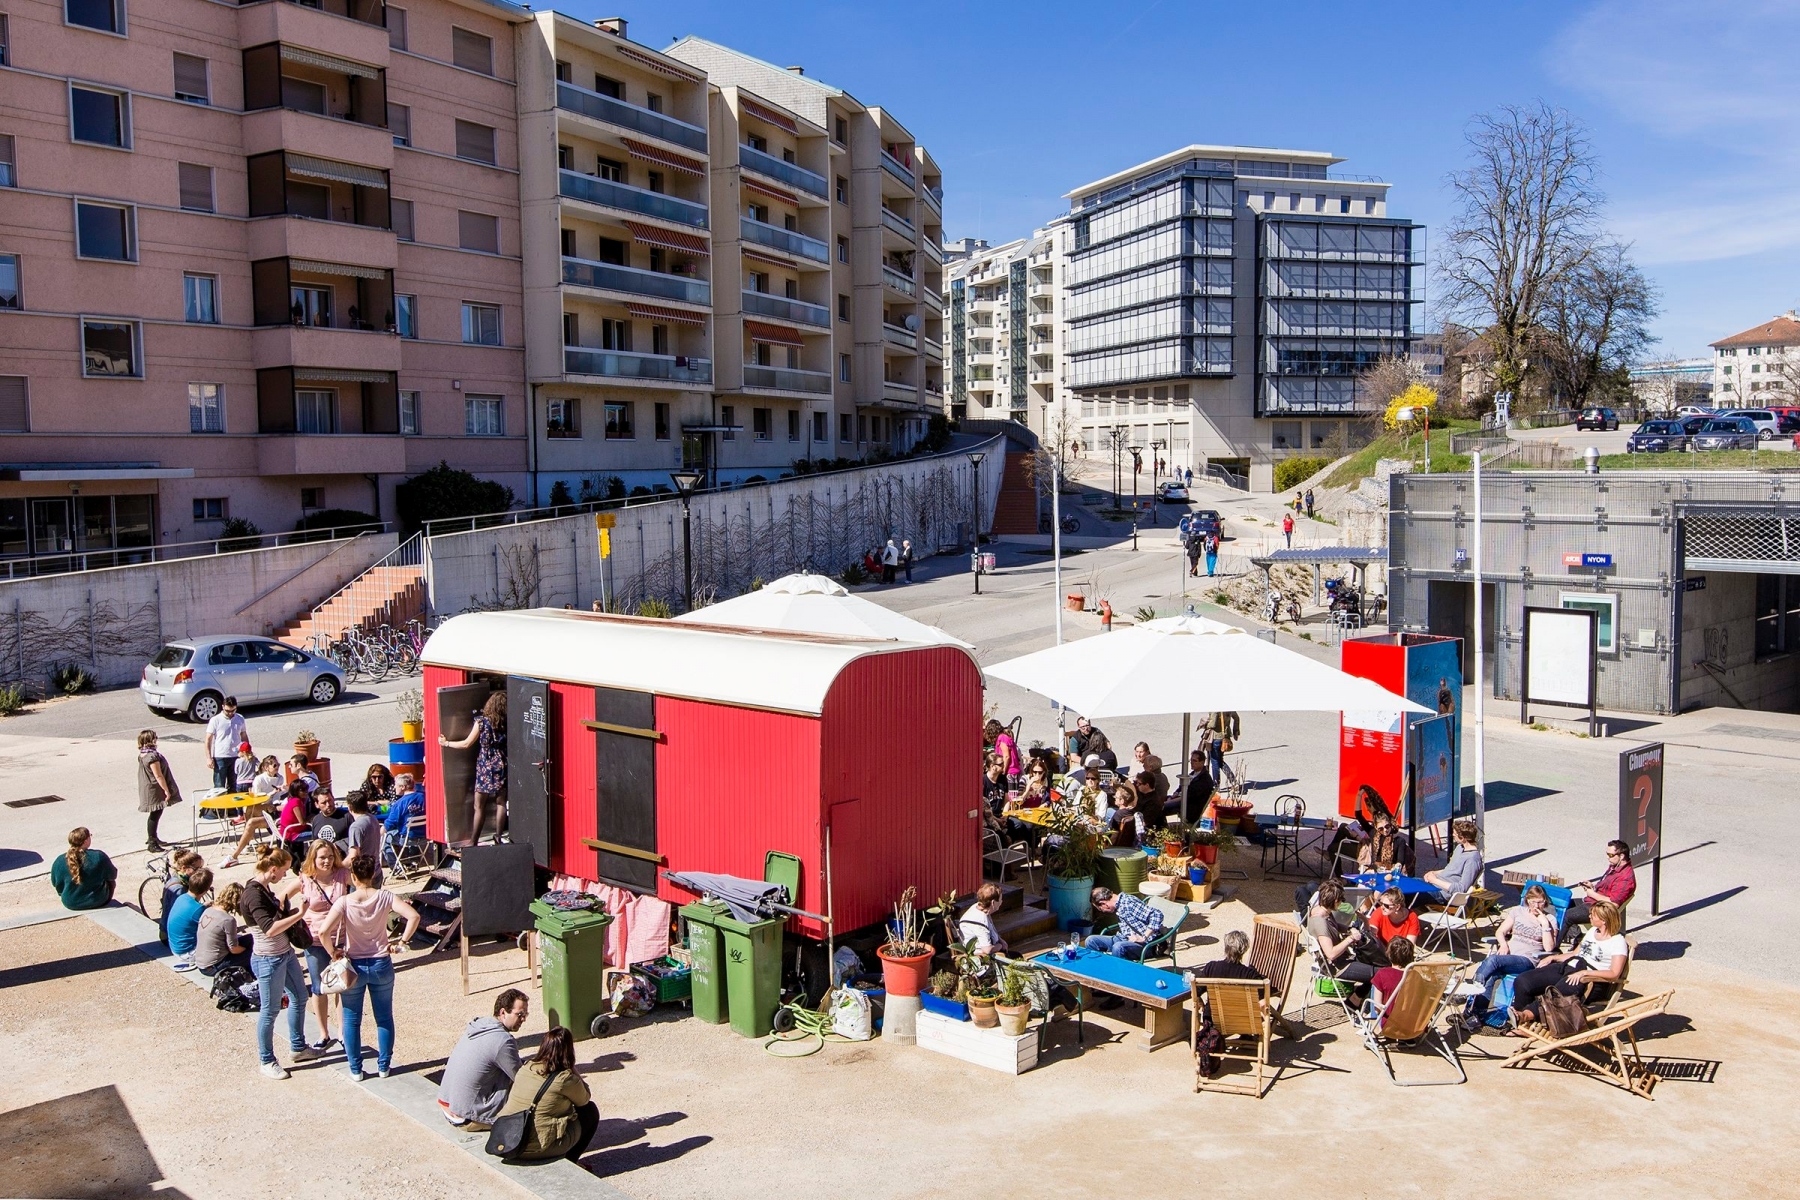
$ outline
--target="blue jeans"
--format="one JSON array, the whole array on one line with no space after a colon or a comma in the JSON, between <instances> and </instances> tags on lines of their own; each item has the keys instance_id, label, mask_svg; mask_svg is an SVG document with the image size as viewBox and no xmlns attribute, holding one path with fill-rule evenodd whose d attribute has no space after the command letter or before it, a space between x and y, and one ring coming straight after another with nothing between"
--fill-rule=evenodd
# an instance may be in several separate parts
<instances>
[{"instance_id":1,"label":"blue jeans","mask_svg":"<svg viewBox=\"0 0 1800 1200\"><path fill-rule=\"evenodd\" d=\"M350 963L357 976L356 982L342 993L341 1030L350 1071L354 1074L362 1073L363 1045L361 1035L365 992L372 1004L377 1033L377 1071L387 1071L391 1063L395 1034L392 1007L394 970L391 958L382 956L373 958L350 958Z\"/></svg>"},{"instance_id":2,"label":"blue jeans","mask_svg":"<svg viewBox=\"0 0 1800 1200\"><path fill-rule=\"evenodd\" d=\"M1210 577L1215 575L1218 554L1214 553L1209 553L1205 555L1207 571L1207 575Z\"/></svg>"},{"instance_id":3,"label":"blue jeans","mask_svg":"<svg viewBox=\"0 0 1800 1200\"><path fill-rule=\"evenodd\" d=\"M213 759L213 785L227 792L236 791L235 780L235 746L233 756Z\"/></svg>"},{"instance_id":4,"label":"blue jeans","mask_svg":"<svg viewBox=\"0 0 1800 1200\"><path fill-rule=\"evenodd\" d=\"M1085 942L1085 948L1134 961L1140 960L1144 951L1144 943L1131 941L1121 936L1097 935L1090 935Z\"/></svg>"},{"instance_id":5,"label":"blue jeans","mask_svg":"<svg viewBox=\"0 0 1800 1200\"><path fill-rule=\"evenodd\" d=\"M1532 969L1536 965L1532 959L1520 955L1496 953L1488 956L1477 968L1473 980L1485 990L1483 995L1469 998L1465 1011L1469 1017L1481 1018L1491 1006L1495 989L1502 978L1521 974Z\"/></svg>"},{"instance_id":6,"label":"blue jeans","mask_svg":"<svg viewBox=\"0 0 1800 1200\"><path fill-rule=\"evenodd\" d=\"M320 995L320 986L324 971L331 961L330 952L316 943L306 949L305 956L310 976L309 991L311 995Z\"/></svg>"},{"instance_id":7,"label":"blue jeans","mask_svg":"<svg viewBox=\"0 0 1800 1200\"><path fill-rule=\"evenodd\" d=\"M276 1063L273 1047L273 1034L284 992L287 997L291 1049L296 1053L306 1048L304 1035L307 993L303 972L292 950L277 956L252 955L251 970L259 985L260 1003L257 1027L257 1047L260 1061L264 1064Z\"/></svg>"}]
</instances>

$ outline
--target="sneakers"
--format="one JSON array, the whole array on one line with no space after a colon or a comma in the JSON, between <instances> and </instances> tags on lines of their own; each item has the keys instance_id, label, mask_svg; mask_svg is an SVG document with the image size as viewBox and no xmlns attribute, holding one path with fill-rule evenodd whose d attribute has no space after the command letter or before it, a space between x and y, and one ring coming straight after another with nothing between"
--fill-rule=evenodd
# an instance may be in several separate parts
<instances>
[{"instance_id":1,"label":"sneakers","mask_svg":"<svg viewBox=\"0 0 1800 1200\"><path fill-rule=\"evenodd\" d=\"M261 1064L260 1073L266 1077L276 1080L285 1080L290 1078L290 1073L277 1062L270 1062Z\"/></svg>"},{"instance_id":2,"label":"sneakers","mask_svg":"<svg viewBox=\"0 0 1800 1200\"><path fill-rule=\"evenodd\" d=\"M342 1048L342 1042L328 1035L319 1042L314 1044L313 1047L323 1055Z\"/></svg>"},{"instance_id":3,"label":"sneakers","mask_svg":"<svg viewBox=\"0 0 1800 1200\"><path fill-rule=\"evenodd\" d=\"M389 1077L390 1073L390 1068L382 1067L378 1069L377 1074L378 1078L385 1079Z\"/></svg>"},{"instance_id":4,"label":"sneakers","mask_svg":"<svg viewBox=\"0 0 1800 1200\"><path fill-rule=\"evenodd\" d=\"M363 1073L353 1069L350 1073L350 1077L353 1082L360 1083L364 1081L365 1077Z\"/></svg>"},{"instance_id":5,"label":"sneakers","mask_svg":"<svg viewBox=\"0 0 1800 1200\"><path fill-rule=\"evenodd\" d=\"M325 1056L325 1051L315 1046L307 1046L293 1052L293 1062L300 1063L318 1060Z\"/></svg>"}]
</instances>

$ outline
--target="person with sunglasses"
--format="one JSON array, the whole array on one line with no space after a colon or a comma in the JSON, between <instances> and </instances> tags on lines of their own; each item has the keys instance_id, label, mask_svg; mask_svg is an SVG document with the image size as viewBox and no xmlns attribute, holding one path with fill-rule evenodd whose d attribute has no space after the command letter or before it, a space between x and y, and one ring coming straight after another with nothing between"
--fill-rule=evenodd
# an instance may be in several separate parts
<instances>
[{"instance_id":1,"label":"person with sunglasses","mask_svg":"<svg viewBox=\"0 0 1800 1200\"><path fill-rule=\"evenodd\" d=\"M1607 868L1598 878L1581 881L1573 886L1581 895L1570 903L1563 920L1563 938L1568 938L1574 930L1588 925L1591 907L1595 901L1605 900L1623 911L1635 893L1635 873L1629 858L1629 846L1623 840L1615 839L1608 842L1606 848Z\"/></svg>"}]
</instances>

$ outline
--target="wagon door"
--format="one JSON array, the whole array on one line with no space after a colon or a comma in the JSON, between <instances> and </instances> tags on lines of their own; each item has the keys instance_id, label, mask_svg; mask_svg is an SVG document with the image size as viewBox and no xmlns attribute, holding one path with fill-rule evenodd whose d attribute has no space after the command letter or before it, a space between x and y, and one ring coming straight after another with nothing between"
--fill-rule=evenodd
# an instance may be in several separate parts
<instances>
[{"instance_id":1,"label":"wagon door","mask_svg":"<svg viewBox=\"0 0 1800 1200\"><path fill-rule=\"evenodd\" d=\"M595 720L589 724L596 739L596 836L594 840L599 880L647 892L656 890L656 869L662 858L657 850L655 747L661 736L654 727L654 697L647 693L607 688L595 688Z\"/></svg>"},{"instance_id":2,"label":"wagon door","mask_svg":"<svg viewBox=\"0 0 1800 1200\"><path fill-rule=\"evenodd\" d=\"M451 843L471 841L475 835L469 828L472 820L475 748L460 749L447 747L440 752L441 774L439 781L445 817L445 841ZM473 725L474 712L484 704L491 690L485 682L438 688L436 696L439 735L450 741L457 741L467 736Z\"/></svg>"},{"instance_id":3,"label":"wagon door","mask_svg":"<svg viewBox=\"0 0 1800 1200\"><path fill-rule=\"evenodd\" d=\"M549 797L558 766L553 748L555 723L552 718L550 688L546 681L510 675L507 680L507 726L508 768L506 784L510 834L515 842L532 845L534 861L548 867L552 848Z\"/></svg>"}]
</instances>

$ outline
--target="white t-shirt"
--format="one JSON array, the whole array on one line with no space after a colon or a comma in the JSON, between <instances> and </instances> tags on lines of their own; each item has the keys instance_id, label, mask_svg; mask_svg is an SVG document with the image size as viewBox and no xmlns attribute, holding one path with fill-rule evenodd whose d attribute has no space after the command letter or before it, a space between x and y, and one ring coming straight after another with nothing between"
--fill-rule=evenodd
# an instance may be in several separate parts
<instances>
[{"instance_id":1,"label":"white t-shirt","mask_svg":"<svg viewBox=\"0 0 1800 1200\"><path fill-rule=\"evenodd\" d=\"M992 915L983 911L979 905L973 905L959 917L958 927L959 935L963 940L974 939L977 953L991 953L1002 940L993 922Z\"/></svg>"},{"instance_id":2,"label":"white t-shirt","mask_svg":"<svg viewBox=\"0 0 1800 1200\"><path fill-rule=\"evenodd\" d=\"M1616 957L1629 957L1629 948L1624 936L1619 934L1603 938L1591 926L1585 933L1577 949L1577 955L1598 971L1609 971Z\"/></svg>"},{"instance_id":3,"label":"white t-shirt","mask_svg":"<svg viewBox=\"0 0 1800 1200\"><path fill-rule=\"evenodd\" d=\"M229 717L222 711L208 722L206 731L211 747L210 753L213 758L237 758L239 745L248 741L246 724L241 714L234 714Z\"/></svg>"}]
</instances>

